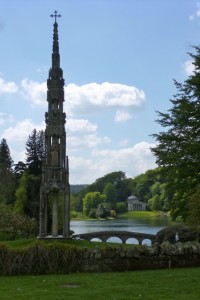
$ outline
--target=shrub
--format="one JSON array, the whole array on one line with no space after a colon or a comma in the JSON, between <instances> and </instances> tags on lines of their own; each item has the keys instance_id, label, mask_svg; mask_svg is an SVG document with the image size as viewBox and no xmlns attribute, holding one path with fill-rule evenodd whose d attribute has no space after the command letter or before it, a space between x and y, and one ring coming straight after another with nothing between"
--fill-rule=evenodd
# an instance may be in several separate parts
<instances>
[{"instance_id":1,"label":"shrub","mask_svg":"<svg viewBox=\"0 0 200 300\"><path fill-rule=\"evenodd\" d=\"M128 208L127 210L127 205L123 202L118 202L116 205L116 209L117 213L122 213L127 212Z\"/></svg>"},{"instance_id":2,"label":"shrub","mask_svg":"<svg viewBox=\"0 0 200 300\"><path fill-rule=\"evenodd\" d=\"M116 217L116 213L115 210L111 210L110 213L110 217L115 218Z\"/></svg>"},{"instance_id":3,"label":"shrub","mask_svg":"<svg viewBox=\"0 0 200 300\"><path fill-rule=\"evenodd\" d=\"M91 218L95 219L96 217L96 209L92 209L89 214L89 216L88 214L89 218Z\"/></svg>"},{"instance_id":4,"label":"shrub","mask_svg":"<svg viewBox=\"0 0 200 300\"><path fill-rule=\"evenodd\" d=\"M77 249L60 243L47 244L41 241L37 241L32 245L26 248L18 249L11 249L4 245L0 245L0 275L37 275L58 274L69 273L76 270L76 268L78 265L78 260Z\"/></svg>"},{"instance_id":5,"label":"shrub","mask_svg":"<svg viewBox=\"0 0 200 300\"><path fill-rule=\"evenodd\" d=\"M13 240L17 238L18 237L29 237L34 236L37 234L38 230L38 224L36 220L27 216L15 213L12 208L11 206L1 205L0 208L0 238L5 240Z\"/></svg>"},{"instance_id":6,"label":"shrub","mask_svg":"<svg viewBox=\"0 0 200 300\"><path fill-rule=\"evenodd\" d=\"M189 227L182 224L176 224L163 229L158 232L156 236L156 240L160 243L165 242L163 241L168 241L172 243L176 242L175 241L175 237L176 233L178 233L179 239L182 242L192 241L197 239L197 235L198 235L197 231L196 231Z\"/></svg>"},{"instance_id":7,"label":"shrub","mask_svg":"<svg viewBox=\"0 0 200 300\"><path fill-rule=\"evenodd\" d=\"M100 203L97 208L96 213L96 217L99 218L106 218L111 215L110 214L111 209L109 204L107 203Z\"/></svg>"},{"instance_id":8,"label":"shrub","mask_svg":"<svg viewBox=\"0 0 200 300\"><path fill-rule=\"evenodd\" d=\"M73 218L77 218L78 215L76 211L71 211L70 213L70 217Z\"/></svg>"}]
</instances>

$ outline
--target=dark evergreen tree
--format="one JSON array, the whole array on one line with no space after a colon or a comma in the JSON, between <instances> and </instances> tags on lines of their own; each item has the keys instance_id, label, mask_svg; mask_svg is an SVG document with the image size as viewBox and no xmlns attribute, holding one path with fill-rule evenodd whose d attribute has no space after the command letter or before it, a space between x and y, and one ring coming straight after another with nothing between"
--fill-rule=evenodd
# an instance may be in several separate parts
<instances>
[{"instance_id":1,"label":"dark evergreen tree","mask_svg":"<svg viewBox=\"0 0 200 300\"><path fill-rule=\"evenodd\" d=\"M28 167L29 172L32 174L36 175L40 175L42 171L42 163L44 155L44 132L42 131L37 132L35 128L31 134L30 134L26 144L26 153L27 157L26 160Z\"/></svg>"},{"instance_id":2,"label":"dark evergreen tree","mask_svg":"<svg viewBox=\"0 0 200 300\"><path fill-rule=\"evenodd\" d=\"M26 195L26 197L23 197L23 208L21 209L21 213L25 214L38 220L39 218L39 209L40 189L41 181L42 167L44 155L44 131L39 131L37 132L35 128L31 134L30 134L26 144L26 164L19 162L16 166L15 170L21 179L21 175L26 173L26 179L24 184L23 182L23 186L19 186L16 192L18 204L17 208L20 207L22 199L20 201L21 194Z\"/></svg>"},{"instance_id":3,"label":"dark evergreen tree","mask_svg":"<svg viewBox=\"0 0 200 300\"><path fill-rule=\"evenodd\" d=\"M39 220L39 207L40 193L41 177L39 176L31 175L29 174L27 178L27 198L28 200L25 206L25 214L26 214L31 217L33 217L37 220Z\"/></svg>"},{"instance_id":4,"label":"dark evergreen tree","mask_svg":"<svg viewBox=\"0 0 200 300\"><path fill-rule=\"evenodd\" d=\"M14 172L18 178L27 170L27 166L24 162L20 161L16 164L15 164L14 168Z\"/></svg>"},{"instance_id":5,"label":"dark evergreen tree","mask_svg":"<svg viewBox=\"0 0 200 300\"><path fill-rule=\"evenodd\" d=\"M200 47L194 47L196 51L196 54L189 54L192 58L195 69L193 74L182 84L175 81L175 85L178 91L177 93L171 101L172 106L167 113L158 112L159 119L156 122L162 126L165 130L153 135L156 140L157 144L152 150L153 153L156 157L156 161L159 166L161 166L169 182L168 187L171 193L173 191L173 198L171 204L172 215L174 219L180 217L185 220L188 216L189 210L189 202L193 193L200 182Z\"/></svg>"},{"instance_id":6,"label":"dark evergreen tree","mask_svg":"<svg viewBox=\"0 0 200 300\"><path fill-rule=\"evenodd\" d=\"M3 138L0 144L0 162L1 166L2 164L4 165L6 169L10 170L13 164L13 161L11 157L9 147L8 147L6 139Z\"/></svg>"},{"instance_id":7,"label":"dark evergreen tree","mask_svg":"<svg viewBox=\"0 0 200 300\"><path fill-rule=\"evenodd\" d=\"M6 139L2 139L1 143L0 144L0 203L2 203L9 204L14 202L15 196L14 198L16 184L15 177L12 170L13 161L11 157L9 148L7 144Z\"/></svg>"}]
</instances>

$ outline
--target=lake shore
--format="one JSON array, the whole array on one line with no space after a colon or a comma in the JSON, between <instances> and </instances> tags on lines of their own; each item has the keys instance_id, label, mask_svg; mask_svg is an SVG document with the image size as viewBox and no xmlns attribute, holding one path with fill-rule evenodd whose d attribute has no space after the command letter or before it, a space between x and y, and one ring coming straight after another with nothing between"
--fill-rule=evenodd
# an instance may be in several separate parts
<instances>
[{"instance_id":1,"label":"lake shore","mask_svg":"<svg viewBox=\"0 0 200 300\"><path fill-rule=\"evenodd\" d=\"M169 212L165 212L159 211L160 212L150 211L127 211L129 212L119 214L115 217L117 218L99 219L89 218L81 213L77 213L77 217L71 217L71 220L84 221L95 221L104 220L102 221L108 220L121 219L125 219L146 218L162 218L162 217L171 219L170 218L170 216Z\"/></svg>"}]
</instances>

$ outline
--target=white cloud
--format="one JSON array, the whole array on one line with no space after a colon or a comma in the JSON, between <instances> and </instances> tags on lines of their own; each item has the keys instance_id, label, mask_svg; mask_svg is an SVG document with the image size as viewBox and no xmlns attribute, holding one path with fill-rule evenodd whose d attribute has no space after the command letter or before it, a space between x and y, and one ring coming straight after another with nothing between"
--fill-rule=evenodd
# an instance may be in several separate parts
<instances>
[{"instance_id":1,"label":"white cloud","mask_svg":"<svg viewBox=\"0 0 200 300\"><path fill-rule=\"evenodd\" d=\"M81 119L69 119L67 122L67 129L66 127L67 135L67 153L73 153L86 150L87 151L91 148L95 148L101 145L101 146L107 144L111 142L110 138L106 136L100 137L98 134L98 126L95 124L93 124L87 120ZM37 130L45 129L45 125L43 121L41 124L34 124L32 120L28 119L25 119L5 129L2 133L0 139L6 137L9 147L13 149L13 154L12 158L17 162L19 156L22 157L23 153L22 149L25 149L25 144L29 136L35 127L36 131ZM4 115L0 113L0 121L4 122Z\"/></svg>"},{"instance_id":2,"label":"white cloud","mask_svg":"<svg viewBox=\"0 0 200 300\"><path fill-rule=\"evenodd\" d=\"M95 124L93 124L87 120L81 119L69 119L67 122L67 144L69 149L74 151L84 147L85 148L92 148L96 147L101 144L106 144L110 142L110 139L107 137L100 137L97 132L98 126Z\"/></svg>"},{"instance_id":3,"label":"white cloud","mask_svg":"<svg viewBox=\"0 0 200 300\"><path fill-rule=\"evenodd\" d=\"M25 120L18 122L12 126L9 127L3 131L0 137L0 141L2 138L6 138L9 148L11 152L11 156L15 163L19 161L19 160L24 161L25 159L25 145L29 136L35 127L36 130L41 130L45 128L45 126L44 122L38 125L33 123L32 120L26 119Z\"/></svg>"},{"instance_id":4,"label":"white cloud","mask_svg":"<svg viewBox=\"0 0 200 300\"><path fill-rule=\"evenodd\" d=\"M69 84L65 89L66 107L66 111L70 111L72 113L87 113L96 112L110 108L118 109L122 108L135 109L139 108L143 106L145 101L145 95L143 91L136 88L137 87L105 82L101 84L91 83L80 86L73 84Z\"/></svg>"},{"instance_id":5,"label":"white cloud","mask_svg":"<svg viewBox=\"0 0 200 300\"><path fill-rule=\"evenodd\" d=\"M189 16L189 20L192 21L196 18L199 18L200 16L200 3L198 2L196 3L197 7L196 10L193 14Z\"/></svg>"},{"instance_id":6,"label":"white cloud","mask_svg":"<svg viewBox=\"0 0 200 300\"><path fill-rule=\"evenodd\" d=\"M149 169L156 168L155 160L149 148L154 145L146 142L142 142L130 147L126 147L128 140L121 141L121 148L114 150L107 148L106 150L104 146L112 141L107 137L100 137L97 132L98 128L96 124L92 124L87 120L83 120L69 119L67 133L67 154L69 157L70 179L70 183L92 183L98 178L103 176L108 173L121 170L126 173L127 177L132 177L142 173ZM2 137L6 137L9 147L11 151L11 155L15 162L25 160L25 144L28 138L28 136L34 128L40 130L45 128L45 124L43 123L37 125L33 123L33 121L26 119L8 128L2 133Z\"/></svg>"},{"instance_id":7,"label":"white cloud","mask_svg":"<svg viewBox=\"0 0 200 300\"><path fill-rule=\"evenodd\" d=\"M14 120L14 118L12 114L7 115L7 114L0 112L0 125L3 124L8 123L12 123Z\"/></svg>"},{"instance_id":8,"label":"white cloud","mask_svg":"<svg viewBox=\"0 0 200 300\"><path fill-rule=\"evenodd\" d=\"M8 82L7 83L4 79L0 78L0 95L4 93L13 93L17 92L18 88L16 84L12 81Z\"/></svg>"},{"instance_id":9,"label":"white cloud","mask_svg":"<svg viewBox=\"0 0 200 300\"><path fill-rule=\"evenodd\" d=\"M156 167L155 160L149 148L155 145L146 142L142 142L133 146L133 147L116 150L93 150L90 159L86 159L82 157L69 156L70 180L71 183L92 183L98 178L108 173L115 171L121 171L125 172L127 177L132 177L138 175Z\"/></svg>"},{"instance_id":10,"label":"white cloud","mask_svg":"<svg viewBox=\"0 0 200 300\"><path fill-rule=\"evenodd\" d=\"M24 120L16 123L15 126L7 127L9 128L5 129L1 136L5 136L7 140L11 143L15 142L20 143L25 143L28 137L28 136L33 130L35 128L38 130L44 129L44 123L43 123L39 125L34 124L31 120L27 119Z\"/></svg>"},{"instance_id":11,"label":"white cloud","mask_svg":"<svg viewBox=\"0 0 200 300\"><path fill-rule=\"evenodd\" d=\"M0 125L4 123L5 121L5 114L0 112Z\"/></svg>"},{"instance_id":12,"label":"white cloud","mask_svg":"<svg viewBox=\"0 0 200 300\"><path fill-rule=\"evenodd\" d=\"M185 62L184 67L184 71L187 76L190 76L194 73L195 67L192 60L189 60Z\"/></svg>"},{"instance_id":13,"label":"white cloud","mask_svg":"<svg viewBox=\"0 0 200 300\"><path fill-rule=\"evenodd\" d=\"M118 122L124 122L132 117L131 112L142 107L145 102L145 93L133 86L129 86L121 84L104 82L103 84L91 83L80 86L72 83L65 87L65 101L64 105L68 115L81 114L86 114L111 109L118 110L116 114L115 120ZM24 97L30 101L34 105L47 105L46 99L47 89L46 82L40 83L26 79L21 81L21 85L23 89L23 93Z\"/></svg>"},{"instance_id":14,"label":"white cloud","mask_svg":"<svg viewBox=\"0 0 200 300\"><path fill-rule=\"evenodd\" d=\"M124 147L128 145L128 139L123 139L125 140L122 140L119 142L119 146L122 147Z\"/></svg>"},{"instance_id":15,"label":"white cloud","mask_svg":"<svg viewBox=\"0 0 200 300\"><path fill-rule=\"evenodd\" d=\"M105 136L106 137L100 137L96 134L88 134L86 135L82 135L82 137L80 137L72 136L67 138L67 144L69 149L75 151L77 151L84 148L94 148L100 145L110 143L110 138Z\"/></svg>"},{"instance_id":16,"label":"white cloud","mask_svg":"<svg viewBox=\"0 0 200 300\"><path fill-rule=\"evenodd\" d=\"M67 120L67 128L69 129L69 133L78 134L82 135L82 133L92 133L96 132L97 128L98 128L96 124L93 124L87 120L83 119L73 119L71 118Z\"/></svg>"},{"instance_id":17,"label":"white cloud","mask_svg":"<svg viewBox=\"0 0 200 300\"><path fill-rule=\"evenodd\" d=\"M119 110L117 110L115 117L115 121L118 122L125 122L133 117L132 116L130 113L129 113L125 111Z\"/></svg>"},{"instance_id":18,"label":"white cloud","mask_svg":"<svg viewBox=\"0 0 200 300\"><path fill-rule=\"evenodd\" d=\"M69 175L70 173L69 182L72 184L88 184L93 182L96 178L94 180L96 170L94 166L94 161L91 159L84 158L79 156L69 156Z\"/></svg>"},{"instance_id":19,"label":"white cloud","mask_svg":"<svg viewBox=\"0 0 200 300\"><path fill-rule=\"evenodd\" d=\"M11 157L14 158L14 163L19 163L17 162L21 161L25 162L25 156L26 158L25 151L26 153L25 146L24 144L24 150L20 151L16 151L16 149L10 148Z\"/></svg>"},{"instance_id":20,"label":"white cloud","mask_svg":"<svg viewBox=\"0 0 200 300\"><path fill-rule=\"evenodd\" d=\"M23 92L22 92L25 98L30 101L33 105L39 105L46 106L47 91L47 87L46 82L40 83L26 79L24 79L21 81L21 85L23 89Z\"/></svg>"}]
</instances>

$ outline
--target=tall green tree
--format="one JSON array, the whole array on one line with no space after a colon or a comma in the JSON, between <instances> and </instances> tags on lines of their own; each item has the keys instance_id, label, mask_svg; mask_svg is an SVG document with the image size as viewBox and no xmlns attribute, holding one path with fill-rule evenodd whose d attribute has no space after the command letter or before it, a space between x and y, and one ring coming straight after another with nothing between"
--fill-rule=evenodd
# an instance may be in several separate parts
<instances>
[{"instance_id":1,"label":"tall green tree","mask_svg":"<svg viewBox=\"0 0 200 300\"><path fill-rule=\"evenodd\" d=\"M102 203L105 203L106 199L106 196L101 194L100 192L89 192L91 193L87 193L83 199L83 212L88 216L92 210L93 209L97 209L98 205Z\"/></svg>"},{"instance_id":2,"label":"tall green tree","mask_svg":"<svg viewBox=\"0 0 200 300\"><path fill-rule=\"evenodd\" d=\"M0 203L10 204L14 202L14 197L16 185L16 182L14 174L12 169L13 161L11 157L10 152L6 139L2 139L1 143L0 144Z\"/></svg>"},{"instance_id":3,"label":"tall green tree","mask_svg":"<svg viewBox=\"0 0 200 300\"><path fill-rule=\"evenodd\" d=\"M153 169L155 170L149 170L144 173L137 176L132 180L132 194L138 197L139 200L143 202L147 202L151 197L152 196L151 189L152 185L154 185L156 181L160 182L160 177L158 169Z\"/></svg>"},{"instance_id":4,"label":"tall green tree","mask_svg":"<svg viewBox=\"0 0 200 300\"><path fill-rule=\"evenodd\" d=\"M192 224L196 224L200 229L200 185L198 185L195 191L190 200L189 206L189 210L188 223Z\"/></svg>"},{"instance_id":5,"label":"tall green tree","mask_svg":"<svg viewBox=\"0 0 200 300\"><path fill-rule=\"evenodd\" d=\"M109 183L107 183L104 188L103 190L103 194L106 195L106 202L110 204L112 209L114 209L116 205L117 199L117 194L116 189L114 185L115 184Z\"/></svg>"},{"instance_id":6,"label":"tall green tree","mask_svg":"<svg viewBox=\"0 0 200 300\"><path fill-rule=\"evenodd\" d=\"M126 201L128 196L130 196L131 192L131 183L132 179L130 178L126 178L125 173L121 171L115 171L117 172L112 172L100 178L99 178L93 183L89 185L85 188L83 190L82 189L78 195L78 199L83 199L86 194L90 192L98 192L103 193L104 189L107 184L111 184L114 185L116 192L116 202L125 201Z\"/></svg>"},{"instance_id":7,"label":"tall green tree","mask_svg":"<svg viewBox=\"0 0 200 300\"><path fill-rule=\"evenodd\" d=\"M0 164L3 164L6 168L6 169L10 170L12 166L13 162L13 161L11 157L10 152L6 139L3 138L0 144Z\"/></svg>"},{"instance_id":8,"label":"tall green tree","mask_svg":"<svg viewBox=\"0 0 200 300\"><path fill-rule=\"evenodd\" d=\"M105 218L109 217L111 212L111 208L109 204L107 203L101 203L97 206L96 213L96 217L99 218Z\"/></svg>"},{"instance_id":9,"label":"tall green tree","mask_svg":"<svg viewBox=\"0 0 200 300\"><path fill-rule=\"evenodd\" d=\"M14 210L15 212L23 215L27 215L32 218L39 220L39 206L40 192L41 176L37 176L29 173L28 171L24 171L20 177L19 182L18 188L16 190L15 194L16 200L14 206Z\"/></svg>"},{"instance_id":10,"label":"tall green tree","mask_svg":"<svg viewBox=\"0 0 200 300\"><path fill-rule=\"evenodd\" d=\"M16 190L15 194L16 200L14 206L14 212L18 213L23 215L25 213L25 209L27 201L27 176L28 176L27 172L24 172L20 178L19 183L19 185L17 189Z\"/></svg>"},{"instance_id":11,"label":"tall green tree","mask_svg":"<svg viewBox=\"0 0 200 300\"><path fill-rule=\"evenodd\" d=\"M30 134L26 143L26 164L27 162L29 172L34 175L40 175L42 172L42 164L44 156L44 133L42 130L38 132L36 131L38 130L34 129L31 134Z\"/></svg>"},{"instance_id":12,"label":"tall green tree","mask_svg":"<svg viewBox=\"0 0 200 300\"><path fill-rule=\"evenodd\" d=\"M182 217L184 221L187 219L189 211L189 203L192 195L200 182L200 47L194 47L196 54L189 54L192 57L195 70L193 74L182 84L175 81L175 85L178 92L171 101L172 107L165 113L157 112L159 118L155 121L163 127L163 131L152 135L156 140L156 146L151 150L156 157L156 161L168 179L168 187L171 193L173 190L173 198L171 204L171 209L173 218Z\"/></svg>"},{"instance_id":13,"label":"tall green tree","mask_svg":"<svg viewBox=\"0 0 200 300\"><path fill-rule=\"evenodd\" d=\"M26 143L26 166L20 161L16 167L16 171L20 178L19 186L16 193L17 198L16 203L17 207L20 207L20 203L23 204L23 213L38 220L39 218L39 208L40 190L42 170L42 166L44 157L44 131L38 131L34 129L31 134L30 134ZM23 176L25 173L26 179L25 181ZM22 184L23 179L25 184Z\"/></svg>"}]
</instances>

